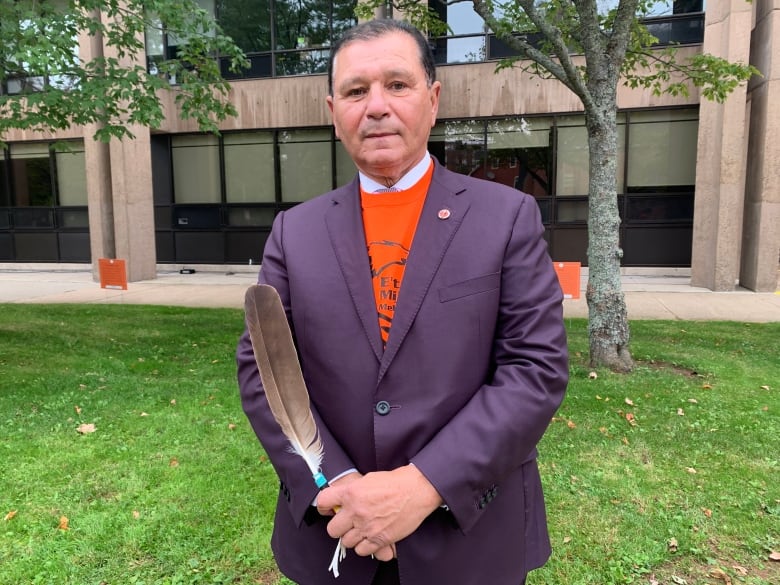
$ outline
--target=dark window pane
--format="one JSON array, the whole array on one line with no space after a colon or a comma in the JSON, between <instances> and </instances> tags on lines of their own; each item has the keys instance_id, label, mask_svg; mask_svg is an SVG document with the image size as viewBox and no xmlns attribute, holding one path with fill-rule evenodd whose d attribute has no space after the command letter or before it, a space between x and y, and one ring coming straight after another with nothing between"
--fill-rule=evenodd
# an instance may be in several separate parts
<instances>
[{"instance_id":1,"label":"dark window pane","mask_svg":"<svg viewBox=\"0 0 780 585\"><path fill-rule=\"evenodd\" d=\"M687 194L648 196L629 196L627 215L627 222L644 222L693 221L694 198L692 193Z\"/></svg>"},{"instance_id":2,"label":"dark window pane","mask_svg":"<svg viewBox=\"0 0 780 585\"><path fill-rule=\"evenodd\" d=\"M247 58L250 63L249 68L236 72L232 72L229 68L230 64L229 60L222 58L220 62L221 73L225 79L250 78L263 78L272 76L272 58L270 53L247 54Z\"/></svg>"},{"instance_id":3,"label":"dark window pane","mask_svg":"<svg viewBox=\"0 0 780 585\"><path fill-rule=\"evenodd\" d=\"M271 36L271 13L269 0L219 0L216 5L217 20L225 33L233 39L236 44L246 53L267 51L272 49Z\"/></svg>"},{"instance_id":4,"label":"dark window pane","mask_svg":"<svg viewBox=\"0 0 780 585\"><path fill-rule=\"evenodd\" d=\"M235 207L227 209L228 219L228 225L233 226L258 226L271 227L275 215L275 210L272 206L263 208L259 207Z\"/></svg>"},{"instance_id":5,"label":"dark window pane","mask_svg":"<svg viewBox=\"0 0 780 585\"><path fill-rule=\"evenodd\" d=\"M74 209L60 208L58 211L58 223L60 227L67 228L88 228L89 224L88 213L86 209Z\"/></svg>"},{"instance_id":6,"label":"dark window pane","mask_svg":"<svg viewBox=\"0 0 780 585\"><path fill-rule=\"evenodd\" d=\"M276 59L276 76L297 75L323 73L327 71L327 65L329 57L329 50L312 50L278 53Z\"/></svg>"},{"instance_id":7,"label":"dark window pane","mask_svg":"<svg viewBox=\"0 0 780 585\"><path fill-rule=\"evenodd\" d=\"M54 215L52 209L41 209L28 208L26 209L19 209L13 210L13 222L15 227L20 228L54 228Z\"/></svg>"},{"instance_id":8,"label":"dark window pane","mask_svg":"<svg viewBox=\"0 0 780 585\"><path fill-rule=\"evenodd\" d=\"M548 224L552 222L552 215L551 211L552 205L552 201L549 199L544 199L540 198L535 200L539 208L543 223Z\"/></svg>"},{"instance_id":9,"label":"dark window pane","mask_svg":"<svg viewBox=\"0 0 780 585\"><path fill-rule=\"evenodd\" d=\"M19 207L32 206L54 206L54 200L51 181L51 171L48 157L44 158L16 158L11 161L13 177L14 204Z\"/></svg>"},{"instance_id":10,"label":"dark window pane","mask_svg":"<svg viewBox=\"0 0 780 585\"><path fill-rule=\"evenodd\" d=\"M4 158L3 151L0 149L0 206L4 206L7 207L11 205L10 193L8 187L8 178L7 163Z\"/></svg>"},{"instance_id":11,"label":"dark window pane","mask_svg":"<svg viewBox=\"0 0 780 585\"><path fill-rule=\"evenodd\" d=\"M588 204L587 200L573 200L568 198L564 200L560 198L557 203L557 221L561 223L578 222L586 222L588 217Z\"/></svg>"}]
</instances>

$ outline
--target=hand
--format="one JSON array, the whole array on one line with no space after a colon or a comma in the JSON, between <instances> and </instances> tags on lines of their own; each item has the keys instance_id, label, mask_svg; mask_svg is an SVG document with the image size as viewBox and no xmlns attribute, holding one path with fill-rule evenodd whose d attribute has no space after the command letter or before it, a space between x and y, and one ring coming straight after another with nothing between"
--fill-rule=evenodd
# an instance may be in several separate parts
<instances>
[{"instance_id":1,"label":"hand","mask_svg":"<svg viewBox=\"0 0 780 585\"><path fill-rule=\"evenodd\" d=\"M330 510L338 508L338 512L328 524L328 533L335 538L341 538L343 546L354 549L359 556L373 555L381 560L389 560L395 556L395 544L416 530L427 516L443 503L440 495L420 471L411 464L388 472L374 472L342 484L335 485L322 491L318 499L318 509Z\"/></svg>"},{"instance_id":2,"label":"hand","mask_svg":"<svg viewBox=\"0 0 780 585\"><path fill-rule=\"evenodd\" d=\"M364 476L360 473L356 471L345 475L334 481L329 482L329 487L341 486L345 486L354 481ZM321 493L316 497L316 502L318 513L323 516L332 516L337 512L332 508L328 508L321 506Z\"/></svg>"}]
</instances>

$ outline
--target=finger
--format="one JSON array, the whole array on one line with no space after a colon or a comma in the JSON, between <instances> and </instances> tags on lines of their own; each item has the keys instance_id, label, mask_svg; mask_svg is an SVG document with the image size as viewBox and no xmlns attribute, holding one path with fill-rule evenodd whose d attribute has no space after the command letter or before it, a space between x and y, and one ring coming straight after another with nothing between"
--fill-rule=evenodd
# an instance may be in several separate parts
<instances>
[{"instance_id":1,"label":"finger","mask_svg":"<svg viewBox=\"0 0 780 585\"><path fill-rule=\"evenodd\" d=\"M396 556L394 545L392 545L381 548L374 553L374 557L381 561L389 561L395 558Z\"/></svg>"},{"instance_id":2,"label":"finger","mask_svg":"<svg viewBox=\"0 0 780 585\"><path fill-rule=\"evenodd\" d=\"M351 529L344 534L341 538L342 545L347 548L353 549L361 543L365 541L364 537L360 531L356 529Z\"/></svg>"},{"instance_id":3,"label":"finger","mask_svg":"<svg viewBox=\"0 0 780 585\"><path fill-rule=\"evenodd\" d=\"M335 511L331 508L326 508L319 505L318 504L317 509L318 513L323 516L331 516L335 515Z\"/></svg>"},{"instance_id":4,"label":"finger","mask_svg":"<svg viewBox=\"0 0 780 585\"><path fill-rule=\"evenodd\" d=\"M381 539L377 538L364 538L353 547L355 552L360 556L368 556L372 555L377 556L377 552L390 548L389 559L379 559L382 560L389 560L393 558L392 553L392 545ZM387 552L381 552L382 556L388 556Z\"/></svg>"},{"instance_id":5,"label":"finger","mask_svg":"<svg viewBox=\"0 0 780 585\"><path fill-rule=\"evenodd\" d=\"M327 527L327 531L330 536L334 538L341 538L349 531L353 529L353 524L352 519L346 513L342 512L334 515L328 522Z\"/></svg>"}]
</instances>

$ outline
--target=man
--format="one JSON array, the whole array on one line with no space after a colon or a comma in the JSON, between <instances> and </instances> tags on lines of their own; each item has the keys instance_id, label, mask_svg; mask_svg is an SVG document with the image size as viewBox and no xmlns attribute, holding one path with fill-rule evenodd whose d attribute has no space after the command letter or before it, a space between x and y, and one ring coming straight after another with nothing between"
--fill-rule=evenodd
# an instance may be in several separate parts
<instances>
[{"instance_id":1,"label":"man","mask_svg":"<svg viewBox=\"0 0 780 585\"><path fill-rule=\"evenodd\" d=\"M282 482L271 543L281 571L301 585L336 583L328 568L337 539L350 550L341 564L339 582L345 585L521 585L528 571L544 564L550 552L536 453L537 444L563 397L568 371L561 293L543 238L543 229L534 199L514 189L449 172L427 153L427 139L437 116L440 90L429 45L417 30L401 22L383 20L364 23L347 32L332 50L327 101L337 135L359 169L359 175L349 184L278 215L266 246L259 281L276 287L287 310L324 448L323 472L332 486L319 493L305 464L290 449L269 411L246 332L238 345L238 375L243 407Z\"/></svg>"}]
</instances>

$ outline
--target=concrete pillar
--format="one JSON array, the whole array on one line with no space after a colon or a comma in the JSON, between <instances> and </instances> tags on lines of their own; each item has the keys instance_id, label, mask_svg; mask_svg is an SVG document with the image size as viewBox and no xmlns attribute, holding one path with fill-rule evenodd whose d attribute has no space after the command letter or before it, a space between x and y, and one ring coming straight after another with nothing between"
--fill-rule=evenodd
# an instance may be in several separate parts
<instances>
[{"instance_id":1,"label":"concrete pillar","mask_svg":"<svg viewBox=\"0 0 780 585\"><path fill-rule=\"evenodd\" d=\"M93 275L99 281L98 262L100 258L114 258L126 260L127 282L156 278L156 255L153 204L150 133L147 128L134 125L129 127L135 138L122 140L112 139L109 144L97 142L92 137L96 128L92 126L85 128L85 158L86 162L91 255ZM80 52L86 58L105 56L114 57L128 67L135 64L127 57L118 55L99 35L91 36L83 35L80 39ZM98 12L93 11L94 18L104 18Z\"/></svg>"},{"instance_id":2,"label":"concrete pillar","mask_svg":"<svg viewBox=\"0 0 780 585\"><path fill-rule=\"evenodd\" d=\"M748 86L748 95L750 102L750 113L746 188L740 281L741 285L752 290L766 292L776 291L778 284L778 257L780 253L780 139L780 33L780 0L755 0L756 16L751 42L751 63L759 69L764 77L755 77Z\"/></svg>"},{"instance_id":3,"label":"concrete pillar","mask_svg":"<svg viewBox=\"0 0 780 585\"><path fill-rule=\"evenodd\" d=\"M85 129L84 140L89 227L90 235L90 248L93 278L96 282L100 280L98 262L99 258L116 258L111 177L111 167L109 151L109 145L93 140L94 127L90 126Z\"/></svg>"},{"instance_id":4,"label":"concrete pillar","mask_svg":"<svg viewBox=\"0 0 780 585\"><path fill-rule=\"evenodd\" d=\"M702 99L700 107L691 274L691 284L719 291L733 290L739 278L744 203L746 144L746 100L747 88L743 85L735 90L723 104ZM747 63L749 59L752 12L752 4L741 0L708 1L706 16L703 51L732 61Z\"/></svg>"},{"instance_id":5,"label":"concrete pillar","mask_svg":"<svg viewBox=\"0 0 780 585\"><path fill-rule=\"evenodd\" d=\"M156 278L156 256L150 132L148 128L135 126L130 128L136 138L119 140L112 139L109 146L111 162L111 177L116 257L126 261L128 282Z\"/></svg>"}]
</instances>

